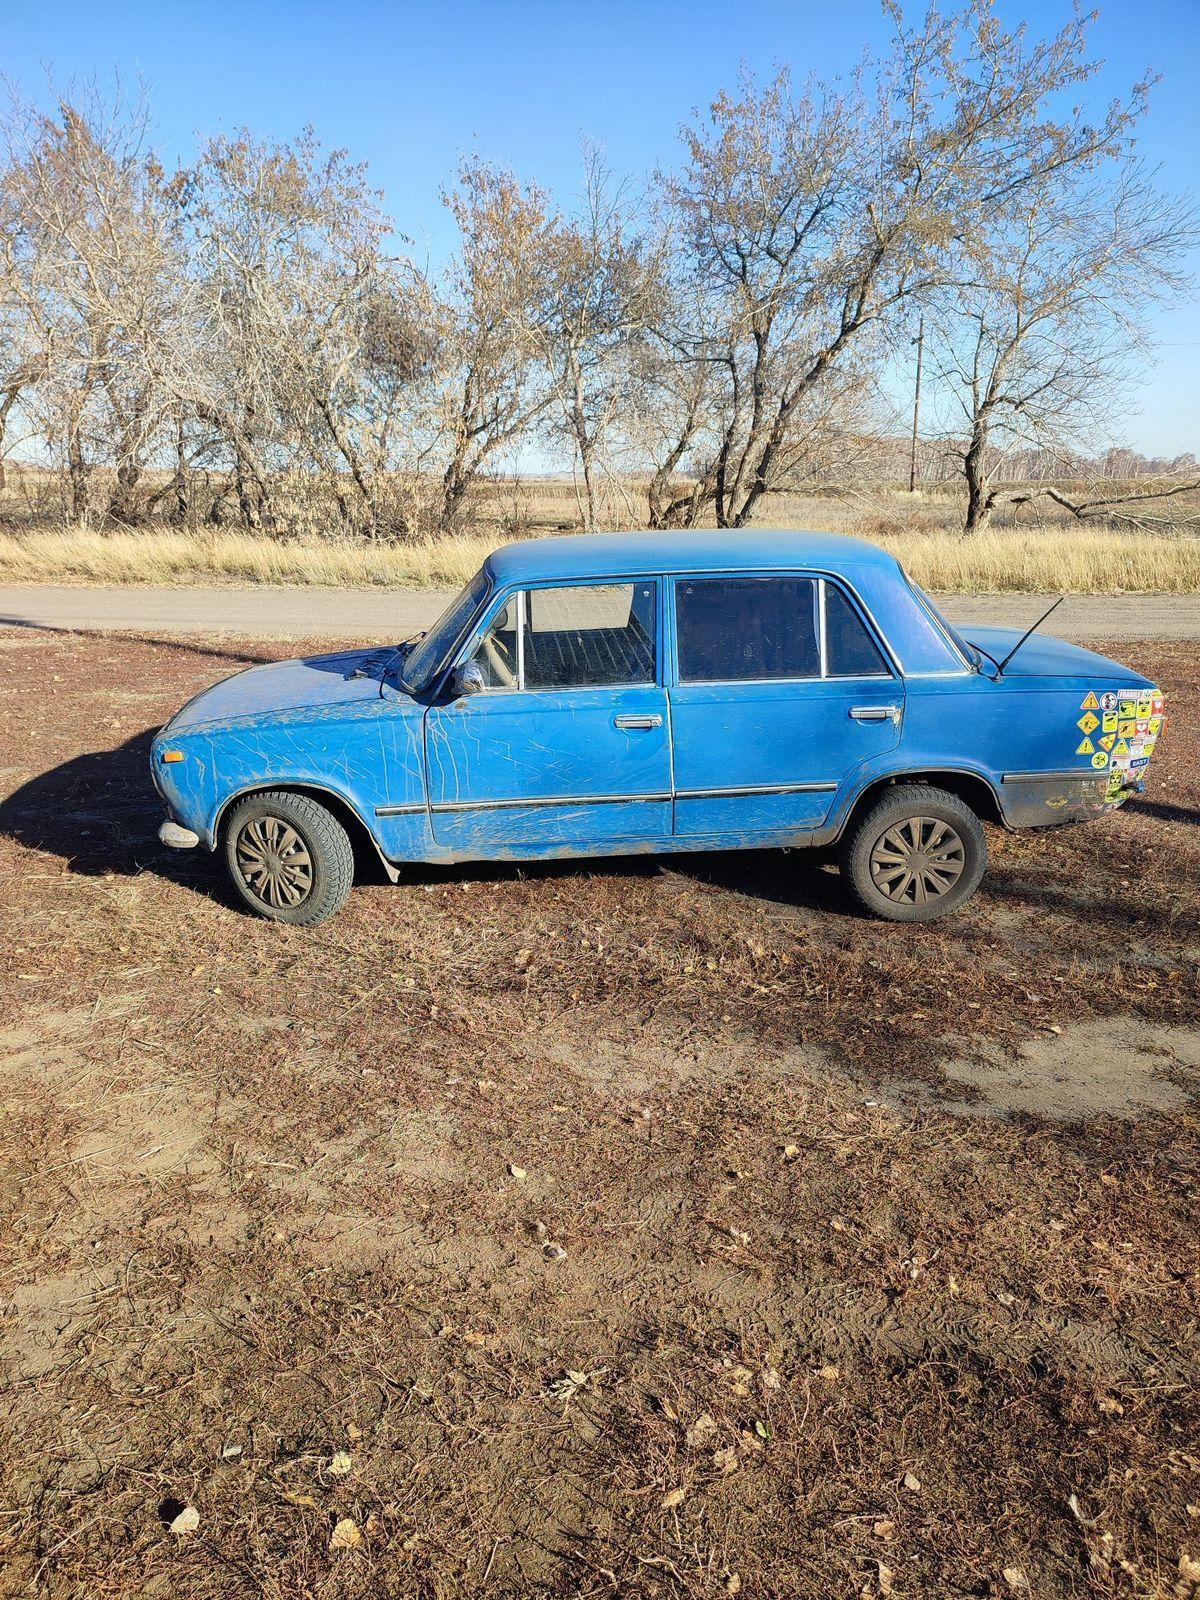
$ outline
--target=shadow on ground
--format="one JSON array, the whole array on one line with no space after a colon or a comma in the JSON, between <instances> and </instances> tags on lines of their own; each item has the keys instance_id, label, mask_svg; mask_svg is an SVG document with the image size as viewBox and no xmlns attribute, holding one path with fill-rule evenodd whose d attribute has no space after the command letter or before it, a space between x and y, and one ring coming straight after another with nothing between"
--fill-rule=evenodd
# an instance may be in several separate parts
<instances>
[{"instance_id":1,"label":"shadow on ground","mask_svg":"<svg viewBox=\"0 0 1200 1600\"><path fill-rule=\"evenodd\" d=\"M147 728L116 748L79 755L28 780L0 804L0 831L24 846L63 858L74 872L86 876L121 875L132 876L147 871L211 894L220 880L207 851L187 852L167 850L156 837L165 808L149 782L149 752L157 728Z\"/></svg>"},{"instance_id":2,"label":"shadow on ground","mask_svg":"<svg viewBox=\"0 0 1200 1600\"><path fill-rule=\"evenodd\" d=\"M277 658L268 655L244 652L195 643L176 637L165 638L141 633L132 633L124 636L131 641L211 659L228 660L247 666L269 664ZM43 623L6 615L0 615L0 628L24 629L35 633L62 635L87 640L111 639L115 636L109 630L77 628Z\"/></svg>"},{"instance_id":3,"label":"shadow on ground","mask_svg":"<svg viewBox=\"0 0 1200 1600\"><path fill-rule=\"evenodd\" d=\"M230 905L238 904L227 887L220 861L206 850L180 851L164 847L156 837L165 809L149 781L150 747L157 728L148 728L115 748L81 754L28 780L0 804L0 832L24 846L65 859L72 872L88 876L154 874ZM819 869L828 858L819 852L767 850L660 855L640 855L514 863L475 862L446 867L413 863L403 868L403 882L417 885L446 882L502 883L517 878L644 878L671 871L708 886L786 907L850 914L853 908L837 876ZM372 850L358 839L356 882L381 884L386 878Z\"/></svg>"}]
</instances>

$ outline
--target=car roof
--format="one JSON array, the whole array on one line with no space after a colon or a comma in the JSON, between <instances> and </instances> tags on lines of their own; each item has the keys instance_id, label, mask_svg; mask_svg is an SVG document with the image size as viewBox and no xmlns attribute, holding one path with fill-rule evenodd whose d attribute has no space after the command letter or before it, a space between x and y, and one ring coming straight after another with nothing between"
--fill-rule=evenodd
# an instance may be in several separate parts
<instances>
[{"instance_id":1,"label":"car roof","mask_svg":"<svg viewBox=\"0 0 1200 1600\"><path fill-rule=\"evenodd\" d=\"M752 529L748 530L684 530L565 535L523 540L496 549L484 564L495 581L504 584L554 578L586 578L679 572L773 569L801 566L836 571L867 566L895 570L896 559L876 545L848 536L813 531Z\"/></svg>"}]
</instances>

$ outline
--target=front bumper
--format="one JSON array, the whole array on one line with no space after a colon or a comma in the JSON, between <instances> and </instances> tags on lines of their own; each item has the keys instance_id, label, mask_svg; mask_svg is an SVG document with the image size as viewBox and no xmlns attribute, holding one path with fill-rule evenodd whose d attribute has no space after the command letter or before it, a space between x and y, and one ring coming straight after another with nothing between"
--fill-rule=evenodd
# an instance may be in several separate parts
<instances>
[{"instance_id":1,"label":"front bumper","mask_svg":"<svg viewBox=\"0 0 1200 1600\"><path fill-rule=\"evenodd\" d=\"M182 849L195 848L201 841L197 833L168 818L159 826L158 835L160 841L171 848Z\"/></svg>"}]
</instances>

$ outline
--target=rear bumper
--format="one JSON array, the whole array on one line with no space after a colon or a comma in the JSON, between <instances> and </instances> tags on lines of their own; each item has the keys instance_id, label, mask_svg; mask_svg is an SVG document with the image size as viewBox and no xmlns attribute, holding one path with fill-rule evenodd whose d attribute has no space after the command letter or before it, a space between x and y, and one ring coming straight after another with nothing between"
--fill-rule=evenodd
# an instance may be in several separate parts
<instances>
[{"instance_id":1,"label":"rear bumper","mask_svg":"<svg viewBox=\"0 0 1200 1600\"><path fill-rule=\"evenodd\" d=\"M160 841L171 848L184 849L194 848L202 841L197 833L168 817L160 826L157 834Z\"/></svg>"},{"instance_id":2,"label":"rear bumper","mask_svg":"<svg viewBox=\"0 0 1200 1600\"><path fill-rule=\"evenodd\" d=\"M1109 771L1102 774L1084 776L1076 771L1068 773L1007 773L1001 777L1002 808L1006 824L1013 829L1048 827L1094 819L1117 809L1128 799L1142 792L1144 787L1142 780L1120 772Z\"/></svg>"}]
</instances>

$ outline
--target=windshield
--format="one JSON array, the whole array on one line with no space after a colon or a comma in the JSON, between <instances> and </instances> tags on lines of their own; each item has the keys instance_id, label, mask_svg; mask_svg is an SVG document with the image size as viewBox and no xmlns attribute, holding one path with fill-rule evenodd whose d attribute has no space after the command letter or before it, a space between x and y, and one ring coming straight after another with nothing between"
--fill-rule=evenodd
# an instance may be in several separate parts
<instances>
[{"instance_id":1,"label":"windshield","mask_svg":"<svg viewBox=\"0 0 1200 1600\"><path fill-rule=\"evenodd\" d=\"M920 603L939 629L945 635L965 661L973 666L978 667L980 658L978 651L961 637L930 597L904 572L905 580Z\"/></svg>"},{"instance_id":2,"label":"windshield","mask_svg":"<svg viewBox=\"0 0 1200 1600\"><path fill-rule=\"evenodd\" d=\"M488 581L482 569L463 589L447 608L436 623L421 637L404 662L401 683L408 692L417 693L426 687L451 650L457 646L471 618L488 589Z\"/></svg>"}]
</instances>

